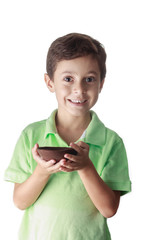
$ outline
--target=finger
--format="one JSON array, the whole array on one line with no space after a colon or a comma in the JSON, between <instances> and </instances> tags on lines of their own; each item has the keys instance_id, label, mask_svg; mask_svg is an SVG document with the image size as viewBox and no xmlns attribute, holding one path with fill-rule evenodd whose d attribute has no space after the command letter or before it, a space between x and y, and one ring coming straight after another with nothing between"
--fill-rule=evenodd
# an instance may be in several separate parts
<instances>
[{"instance_id":1,"label":"finger","mask_svg":"<svg viewBox=\"0 0 160 240\"><path fill-rule=\"evenodd\" d=\"M67 161L68 163L72 163L74 162L68 159Z\"/></svg>"},{"instance_id":2,"label":"finger","mask_svg":"<svg viewBox=\"0 0 160 240\"><path fill-rule=\"evenodd\" d=\"M71 144L70 142L70 146L79 153L80 153L82 149L78 146L79 145L72 142Z\"/></svg>"},{"instance_id":3,"label":"finger","mask_svg":"<svg viewBox=\"0 0 160 240\"><path fill-rule=\"evenodd\" d=\"M52 159L53 160L45 161L43 159L41 163L45 165L43 166L46 168L52 167L51 166L55 165L56 161Z\"/></svg>"},{"instance_id":4,"label":"finger","mask_svg":"<svg viewBox=\"0 0 160 240\"><path fill-rule=\"evenodd\" d=\"M32 149L32 153L33 157L36 162L41 162L42 158L40 156L37 151L38 145L39 144L35 144L33 148Z\"/></svg>"},{"instance_id":5,"label":"finger","mask_svg":"<svg viewBox=\"0 0 160 240\"><path fill-rule=\"evenodd\" d=\"M71 170L72 171L77 169L78 167L79 169L79 163L75 162L71 161L73 162L65 161L67 162L62 163L62 167L61 165L62 169L64 167Z\"/></svg>"},{"instance_id":6,"label":"finger","mask_svg":"<svg viewBox=\"0 0 160 240\"><path fill-rule=\"evenodd\" d=\"M77 143L78 146L84 149L89 150L89 145L82 141L81 141Z\"/></svg>"},{"instance_id":7,"label":"finger","mask_svg":"<svg viewBox=\"0 0 160 240\"><path fill-rule=\"evenodd\" d=\"M32 152L34 160L43 167L46 168L47 168L53 165L53 163L54 165L56 161L52 159L53 160L47 161L43 160L41 156L38 154L37 149L37 148L40 146L36 143L34 147L32 148Z\"/></svg>"},{"instance_id":8,"label":"finger","mask_svg":"<svg viewBox=\"0 0 160 240\"><path fill-rule=\"evenodd\" d=\"M75 170L76 169L72 166L74 165L68 164L68 162L62 162L60 167L59 170L65 172L71 172ZM73 162L71 163L73 164Z\"/></svg>"},{"instance_id":9,"label":"finger","mask_svg":"<svg viewBox=\"0 0 160 240\"><path fill-rule=\"evenodd\" d=\"M32 154L35 154L37 152L37 148L40 146L36 143L32 149Z\"/></svg>"},{"instance_id":10,"label":"finger","mask_svg":"<svg viewBox=\"0 0 160 240\"><path fill-rule=\"evenodd\" d=\"M70 161L67 161L68 163L77 162L78 159L76 158L78 158L77 155L65 154L64 157Z\"/></svg>"},{"instance_id":11,"label":"finger","mask_svg":"<svg viewBox=\"0 0 160 240\"><path fill-rule=\"evenodd\" d=\"M57 170L58 169L65 164L66 160L67 159L63 159L61 160L58 162L56 162L55 166L54 164L54 169Z\"/></svg>"},{"instance_id":12,"label":"finger","mask_svg":"<svg viewBox=\"0 0 160 240\"><path fill-rule=\"evenodd\" d=\"M66 159L62 159L61 161L55 163L55 164L48 168L48 171L53 172L58 171L56 170L60 170L61 166L63 166L63 165L66 161Z\"/></svg>"},{"instance_id":13,"label":"finger","mask_svg":"<svg viewBox=\"0 0 160 240\"><path fill-rule=\"evenodd\" d=\"M80 168L80 166L77 166L70 168L62 166L60 167L60 171L66 172L70 172L79 170Z\"/></svg>"}]
</instances>

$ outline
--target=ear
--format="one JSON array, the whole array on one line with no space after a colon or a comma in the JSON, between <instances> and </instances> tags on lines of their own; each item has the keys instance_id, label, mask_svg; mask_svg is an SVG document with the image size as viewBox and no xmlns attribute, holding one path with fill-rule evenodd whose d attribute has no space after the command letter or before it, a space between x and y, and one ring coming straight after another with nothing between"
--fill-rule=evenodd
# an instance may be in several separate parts
<instances>
[{"instance_id":1,"label":"ear","mask_svg":"<svg viewBox=\"0 0 160 240\"><path fill-rule=\"evenodd\" d=\"M103 87L105 79L103 79L100 83L100 88L99 93L100 93Z\"/></svg>"},{"instance_id":2,"label":"ear","mask_svg":"<svg viewBox=\"0 0 160 240\"><path fill-rule=\"evenodd\" d=\"M50 79L49 75L45 73L44 76L44 78L46 85L50 92L53 92L51 93L55 92L54 84L53 80Z\"/></svg>"}]
</instances>

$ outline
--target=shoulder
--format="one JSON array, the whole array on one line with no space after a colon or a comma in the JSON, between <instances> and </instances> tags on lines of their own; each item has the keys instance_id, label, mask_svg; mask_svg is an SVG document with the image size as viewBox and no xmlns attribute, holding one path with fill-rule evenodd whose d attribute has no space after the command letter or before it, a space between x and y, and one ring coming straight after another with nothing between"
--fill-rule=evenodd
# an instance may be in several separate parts
<instances>
[{"instance_id":1,"label":"shoulder","mask_svg":"<svg viewBox=\"0 0 160 240\"><path fill-rule=\"evenodd\" d=\"M115 144L123 141L121 137L120 137L118 133L111 129L105 126L105 129L106 141L110 140L111 141L115 143Z\"/></svg>"},{"instance_id":2,"label":"shoulder","mask_svg":"<svg viewBox=\"0 0 160 240\"><path fill-rule=\"evenodd\" d=\"M35 122L34 122L28 125L23 129L22 133L25 135L29 135L35 133L44 131L46 124L47 119L43 120Z\"/></svg>"},{"instance_id":3,"label":"shoulder","mask_svg":"<svg viewBox=\"0 0 160 240\"><path fill-rule=\"evenodd\" d=\"M35 144L36 143L42 144L40 143L43 142L44 139L46 134L46 126L47 118L46 120L42 120L40 121L34 122L26 126L22 131L19 139L26 145L24 146L28 146L28 148L32 148Z\"/></svg>"}]
</instances>

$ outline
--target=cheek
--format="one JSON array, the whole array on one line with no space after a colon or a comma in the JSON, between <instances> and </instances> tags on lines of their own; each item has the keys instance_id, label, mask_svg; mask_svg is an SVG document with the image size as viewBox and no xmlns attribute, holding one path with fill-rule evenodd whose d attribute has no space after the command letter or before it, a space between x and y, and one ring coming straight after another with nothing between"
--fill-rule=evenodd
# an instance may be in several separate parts
<instances>
[{"instance_id":1,"label":"cheek","mask_svg":"<svg viewBox=\"0 0 160 240\"><path fill-rule=\"evenodd\" d=\"M90 90L90 95L92 95L92 97L97 98L98 98L99 93L99 89L98 88L94 88L94 90L93 88L91 92Z\"/></svg>"},{"instance_id":2,"label":"cheek","mask_svg":"<svg viewBox=\"0 0 160 240\"><path fill-rule=\"evenodd\" d=\"M66 97L67 97L70 92L69 88L67 88L62 86L58 88L59 89L55 91L56 95L56 98L59 99Z\"/></svg>"},{"instance_id":3,"label":"cheek","mask_svg":"<svg viewBox=\"0 0 160 240\"><path fill-rule=\"evenodd\" d=\"M92 94L94 105L97 101L99 96L99 92L100 91L96 90L93 95Z\"/></svg>"}]
</instances>

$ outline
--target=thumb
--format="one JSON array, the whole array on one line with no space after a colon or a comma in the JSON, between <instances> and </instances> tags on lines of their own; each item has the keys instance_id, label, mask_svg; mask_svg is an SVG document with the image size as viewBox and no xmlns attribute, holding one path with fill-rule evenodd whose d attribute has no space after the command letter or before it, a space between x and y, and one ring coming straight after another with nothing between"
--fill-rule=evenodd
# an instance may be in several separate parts
<instances>
[{"instance_id":1,"label":"thumb","mask_svg":"<svg viewBox=\"0 0 160 240\"><path fill-rule=\"evenodd\" d=\"M37 143L36 143L32 149L32 154L35 161L38 162L42 159L41 158L37 151L37 150L39 146Z\"/></svg>"}]
</instances>

